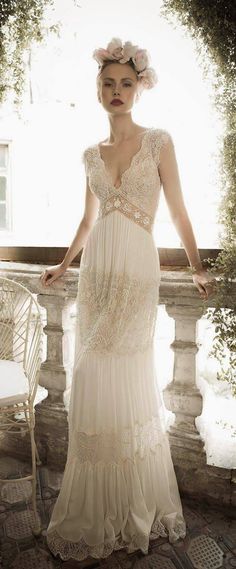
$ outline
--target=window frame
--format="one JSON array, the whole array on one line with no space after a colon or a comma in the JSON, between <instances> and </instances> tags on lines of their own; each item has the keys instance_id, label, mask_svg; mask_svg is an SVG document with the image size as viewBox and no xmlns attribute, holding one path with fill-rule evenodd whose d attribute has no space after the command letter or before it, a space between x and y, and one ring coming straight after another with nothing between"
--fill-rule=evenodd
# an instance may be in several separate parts
<instances>
[{"instance_id":1,"label":"window frame","mask_svg":"<svg viewBox=\"0 0 236 569\"><path fill-rule=\"evenodd\" d=\"M6 201L5 199L6 207L6 227L2 228L0 226L0 235L6 235L12 232L13 228L12 217L12 162L12 140L10 139L0 138L0 146L7 146L7 163L6 167L0 167L0 176L6 177ZM0 202L3 203L5 202Z\"/></svg>"}]
</instances>

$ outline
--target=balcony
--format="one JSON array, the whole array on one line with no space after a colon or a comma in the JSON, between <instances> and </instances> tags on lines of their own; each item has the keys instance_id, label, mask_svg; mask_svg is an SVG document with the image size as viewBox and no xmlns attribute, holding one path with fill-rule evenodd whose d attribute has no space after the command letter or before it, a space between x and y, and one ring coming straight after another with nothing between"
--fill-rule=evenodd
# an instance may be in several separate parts
<instances>
[{"instance_id":1,"label":"balcony","mask_svg":"<svg viewBox=\"0 0 236 569\"><path fill-rule=\"evenodd\" d=\"M169 427L169 437L173 461L181 495L187 498L204 501L209 504L224 507L228 513L235 511L236 501L236 458L232 462L233 468L212 465L207 458L204 442L196 426L196 418L201 415L203 407L203 398L198 385L198 353L199 349L198 328L203 312L203 303L189 273L185 268L168 270L161 268L161 279L159 304L165 307L166 313L174 325L174 340L170 345L173 355L173 376L163 390L163 395L166 408L172 417L172 421ZM68 440L68 424L67 419L68 399L73 367L74 345L75 307L79 275L79 267L70 267L64 276L49 287L42 287L39 276L45 267L37 264L17 262L1 262L0 274L24 284L35 295L42 309L45 338L45 351L39 381L40 396L35 406L36 417L35 436L41 460L50 469L63 471L66 460ZM4 451L17 459L30 460L30 444L26 436L21 443L11 435L11 440L6 437L1 440L0 457ZM208 300L208 306L214 306L214 298Z\"/></svg>"}]
</instances>

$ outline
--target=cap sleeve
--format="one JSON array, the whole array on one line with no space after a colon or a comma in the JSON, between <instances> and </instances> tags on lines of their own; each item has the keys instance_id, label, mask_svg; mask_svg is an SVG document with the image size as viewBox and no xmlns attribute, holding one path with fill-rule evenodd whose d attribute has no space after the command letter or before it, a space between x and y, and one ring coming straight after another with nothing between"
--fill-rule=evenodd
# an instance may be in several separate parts
<instances>
[{"instance_id":1,"label":"cap sleeve","mask_svg":"<svg viewBox=\"0 0 236 569\"><path fill-rule=\"evenodd\" d=\"M84 164L86 175L88 175L88 169L89 171L88 165L89 167L88 158L88 149L86 149L82 152L81 159L82 163Z\"/></svg>"},{"instance_id":2,"label":"cap sleeve","mask_svg":"<svg viewBox=\"0 0 236 569\"><path fill-rule=\"evenodd\" d=\"M94 160L94 147L92 146L87 147L89 148L84 148L86 149L82 152L81 159L82 163L84 164L86 175L89 176L90 170Z\"/></svg>"},{"instance_id":3,"label":"cap sleeve","mask_svg":"<svg viewBox=\"0 0 236 569\"><path fill-rule=\"evenodd\" d=\"M159 166L161 158L161 153L162 155L161 149L171 143L173 143L172 138L170 134L167 130L161 129L157 129L154 133L154 135L152 143L152 148L154 161L155 161L157 166Z\"/></svg>"}]
</instances>

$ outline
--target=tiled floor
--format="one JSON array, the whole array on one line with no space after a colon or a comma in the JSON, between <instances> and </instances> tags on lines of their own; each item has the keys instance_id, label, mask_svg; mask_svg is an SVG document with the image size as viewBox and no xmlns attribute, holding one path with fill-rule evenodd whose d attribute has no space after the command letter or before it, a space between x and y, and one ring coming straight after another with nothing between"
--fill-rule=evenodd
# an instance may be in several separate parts
<instances>
[{"instance_id":1,"label":"tiled floor","mask_svg":"<svg viewBox=\"0 0 236 569\"><path fill-rule=\"evenodd\" d=\"M101 566L107 569L210 569L224 568L228 569L236 567L236 520L229 519L226 515L203 504L192 503L187 500L182 500L184 514L187 524L187 536L174 544L170 544L167 538L160 538L154 541L150 541L149 554L145 555L140 551L128 555L124 550L117 551L105 559L98 560L89 558L83 561L62 561L58 556L54 557L46 545L45 531L48 525L51 511L60 487L62 473L51 471L44 466L38 466L37 505L39 514L43 528L41 535L36 537L32 534L30 523L34 524L34 519L31 501L31 483L28 481L8 484L4 482L0 484L1 497L0 502L0 540L1 546L0 569L51 569L56 568L73 569L80 567L97 567ZM20 473L25 475L30 473L29 466L11 458L0 459L0 478L14 478Z\"/></svg>"}]
</instances>

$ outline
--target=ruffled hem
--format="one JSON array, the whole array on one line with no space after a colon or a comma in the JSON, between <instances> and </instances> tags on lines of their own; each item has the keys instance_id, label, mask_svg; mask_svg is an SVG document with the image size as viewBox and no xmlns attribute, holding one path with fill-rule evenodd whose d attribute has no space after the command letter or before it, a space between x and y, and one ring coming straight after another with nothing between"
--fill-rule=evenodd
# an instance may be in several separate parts
<instances>
[{"instance_id":1,"label":"ruffled hem","mask_svg":"<svg viewBox=\"0 0 236 569\"><path fill-rule=\"evenodd\" d=\"M146 555L148 554L149 542L151 540L157 539L159 537L168 537L169 542L173 543L180 538L185 538L186 534L186 524L184 520L178 520L173 528L168 528L157 518L152 525L150 534L146 535L141 534L132 536L132 540L129 542L124 541L120 534L112 540L98 544L92 545L87 544L83 537L77 542L72 542L67 540L60 536L58 532L54 530L47 534L46 538L48 546L55 557L58 553L62 560L74 559L80 561L90 557L98 559L107 557L115 551L122 549L125 549L128 554L140 550Z\"/></svg>"},{"instance_id":2,"label":"ruffled hem","mask_svg":"<svg viewBox=\"0 0 236 569\"><path fill-rule=\"evenodd\" d=\"M148 554L149 540L164 537L169 538L169 542L173 542L186 535L186 527L182 509L167 437L161 444L156 446L156 452L148 452L143 459L136 455L134 461L126 460L122 464L106 463L100 461L94 464L88 461L81 462L77 457L68 456L61 491L55 504L47 531L47 544L54 555L59 554L64 561L70 558L83 561L86 557L103 558L111 554L113 550L125 549L128 554L140 549L144 554Z\"/></svg>"}]
</instances>

